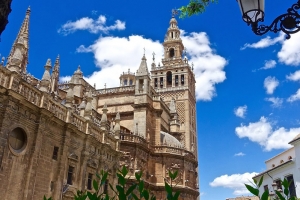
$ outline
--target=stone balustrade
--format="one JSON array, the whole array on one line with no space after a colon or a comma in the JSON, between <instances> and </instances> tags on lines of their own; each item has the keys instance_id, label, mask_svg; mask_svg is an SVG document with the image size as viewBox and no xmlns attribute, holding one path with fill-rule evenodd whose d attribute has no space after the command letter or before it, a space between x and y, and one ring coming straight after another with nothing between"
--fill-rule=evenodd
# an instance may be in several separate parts
<instances>
[{"instance_id":1,"label":"stone balustrade","mask_svg":"<svg viewBox=\"0 0 300 200\"><path fill-rule=\"evenodd\" d=\"M145 139L137 135L127 134L121 134L120 136L120 140L123 141L134 142L132 143L146 144L147 142Z\"/></svg>"},{"instance_id":2,"label":"stone balustrade","mask_svg":"<svg viewBox=\"0 0 300 200\"><path fill-rule=\"evenodd\" d=\"M135 87L134 85L132 86L125 86L113 88L108 88L97 90L95 94L98 95L113 94L119 93L123 93L134 92L135 91Z\"/></svg>"}]
</instances>

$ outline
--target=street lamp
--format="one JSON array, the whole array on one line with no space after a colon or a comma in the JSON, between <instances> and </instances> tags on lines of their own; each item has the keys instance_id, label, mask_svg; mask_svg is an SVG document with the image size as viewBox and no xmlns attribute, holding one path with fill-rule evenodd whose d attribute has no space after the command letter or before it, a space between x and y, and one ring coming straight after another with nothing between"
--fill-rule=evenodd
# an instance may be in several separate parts
<instances>
[{"instance_id":1,"label":"street lamp","mask_svg":"<svg viewBox=\"0 0 300 200\"><path fill-rule=\"evenodd\" d=\"M300 0L289 8L286 13L279 16L268 26L266 25L258 25L258 23L264 21L264 14L265 0L237 0L242 13L242 17L245 22L252 27L253 32L257 35L262 35L270 31L276 33L282 30L286 35L287 40L291 37L290 34L294 34L300 30L300 15L298 12L300 9Z\"/></svg>"}]
</instances>

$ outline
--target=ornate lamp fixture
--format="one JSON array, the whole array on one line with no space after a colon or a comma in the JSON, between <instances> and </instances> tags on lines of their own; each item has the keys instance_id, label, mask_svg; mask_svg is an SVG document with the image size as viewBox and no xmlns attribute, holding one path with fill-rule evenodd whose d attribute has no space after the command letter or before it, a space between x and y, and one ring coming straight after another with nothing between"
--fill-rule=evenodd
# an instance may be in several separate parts
<instances>
[{"instance_id":1,"label":"ornate lamp fixture","mask_svg":"<svg viewBox=\"0 0 300 200\"><path fill-rule=\"evenodd\" d=\"M286 35L287 40L291 37L290 34L294 34L300 30L300 16L299 12L300 8L300 0L294 4L288 9L286 14L283 14L277 17L269 26L265 25L259 25L258 23L264 21L264 10L265 0L237 0L242 13L242 17L245 22L252 27L253 32L257 35L262 35L270 31L276 33L282 30Z\"/></svg>"}]
</instances>

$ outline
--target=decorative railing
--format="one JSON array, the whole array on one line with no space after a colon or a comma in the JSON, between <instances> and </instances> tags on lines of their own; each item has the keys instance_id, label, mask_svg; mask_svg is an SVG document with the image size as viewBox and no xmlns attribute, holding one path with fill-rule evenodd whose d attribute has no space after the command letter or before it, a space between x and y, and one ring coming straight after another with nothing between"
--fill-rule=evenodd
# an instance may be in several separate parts
<instances>
[{"instance_id":1,"label":"decorative railing","mask_svg":"<svg viewBox=\"0 0 300 200\"><path fill-rule=\"evenodd\" d=\"M45 98L44 101L44 103L43 107L44 107L51 112L58 118L64 121L66 120L67 112L67 111L66 107L65 107L56 101L55 101L52 99Z\"/></svg>"},{"instance_id":2,"label":"decorative railing","mask_svg":"<svg viewBox=\"0 0 300 200\"><path fill-rule=\"evenodd\" d=\"M153 147L154 153L167 153L176 154L192 158L196 158L195 157L192 152L188 151L184 149L168 146L155 146Z\"/></svg>"},{"instance_id":3,"label":"decorative railing","mask_svg":"<svg viewBox=\"0 0 300 200\"><path fill-rule=\"evenodd\" d=\"M108 88L97 90L95 94L97 95L110 94L122 93L127 92L131 92L132 90L132 93L135 89L135 86L122 86L124 87Z\"/></svg>"},{"instance_id":4,"label":"decorative railing","mask_svg":"<svg viewBox=\"0 0 300 200\"><path fill-rule=\"evenodd\" d=\"M32 86L26 82L23 81L16 77L14 77L13 80L12 89L22 95L27 100L33 104L37 106L40 106L40 102L42 94L41 93L38 89Z\"/></svg>"},{"instance_id":5,"label":"decorative railing","mask_svg":"<svg viewBox=\"0 0 300 200\"><path fill-rule=\"evenodd\" d=\"M106 135L105 138L105 142L103 143L106 143L110 146L115 149L116 147L116 141L111 138L113 136L110 136Z\"/></svg>"},{"instance_id":6,"label":"decorative railing","mask_svg":"<svg viewBox=\"0 0 300 200\"><path fill-rule=\"evenodd\" d=\"M85 130L83 129L84 125L84 122L81 118L81 117L73 113L71 113L70 120L70 122L74 125L81 131Z\"/></svg>"},{"instance_id":7,"label":"decorative railing","mask_svg":"<svg viewBox=\"0 0 300 200\"><path fill-rule=\"evenodd\" d=\"M120 135L120 139L121 141L134 142L132 143L146 144L147 142L145 139L139 136L130 134L122 134Z\"/></svg>"}]
</instances>

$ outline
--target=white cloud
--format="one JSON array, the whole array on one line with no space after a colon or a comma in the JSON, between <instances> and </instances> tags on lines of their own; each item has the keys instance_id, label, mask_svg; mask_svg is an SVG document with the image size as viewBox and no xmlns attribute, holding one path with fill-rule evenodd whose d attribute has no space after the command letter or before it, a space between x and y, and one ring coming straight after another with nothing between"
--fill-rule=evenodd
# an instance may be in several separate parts
<instances>
[{"instance_id":1,"label":"white cloud","mask_svg":"<svg viewBox=\"0 0 300 200\"><path fill-rule=\"evenodd\" d=\"M241 106L235 109L234 108L234 113L237 117L244 118L247 111L247 106L245 105L246 106Z\"/></svg>"},{"instance_id":2,"label":"white cloud","mask_svg":"<svg viewBox=\"0 0 300 200\"><path fill-rule=\"evenodd\" d=\"M286 40L283 42L281 50L277 54L279 61L287 65L296 66L298 66L300 63L300 32L293 34L290 39Z\"/></svg>"},{"instance_id":3,"label":"white cloud","mask_svg":"<svg viewBox=\"0 0 300 200\"><path fill-rule=\"evenodd\" d=\"M273 45L279 42L280 43L284 41L285 39L285 35L281 32L279 36L275 38L271 39L271 38L272 37L268 36L255 43L250 44L248 43L244 44L243 48L242 46L241 49L242 50L243 50L247 48L254 48L256 49L261 48L265 48Z\"/></svg>"},{"instance_id":4,"label":"white cloud","mask_svg":"<svg viewBox=\"0 0 300 200\"><path fill-rule=\"evenodd\" d=\"M276 64L277 64L275 60L267 60L266 59L265 64L262 68L259 69L266 69L264 70L268 69L275 68Z\"/></svg>"},{"instance_id":5,"label":"white cloud","mask_svg":"<svg viewBox=\"0 0 300 200\"><path fill-rule=\"evenodd\" d=\"M270 151L274 149L286 149L292 147L288 143L300 132L300 128L291 128L288 130L283 127L281 127L275 130L273 130L272 124L265 117L261 117L259 121L253 123L249 123L249 125L245 125L241 124L241 126L237 127L236 127L235 131L238 137L241 138L248 138L250 141L255 142L259 144L263 147L265 151Z\"/></svg>"},{"instance_id":6,"label":"white cloud","mask_svg":"<svg viewBox=\"0 0 300 200\"><path fill-rule=\"evenodd\" d=\"M300 70L297 71L292 74L286 76L287 79L293 81L299 81L300 79Z\"/></svg>"},{"instance_id":7,"label":"white cloud","mask_svg":"<svg viewBox=\"0 0 300 200\"><path fill-rule=\"evenodd\" d=\"M275 97L277 98L273 97L269 97L271 98L265 98L266 101L272 102L272 105L271 106L276 108L281 107L282 103L283 103L283 99L281 98Z\"/></svg>"},{"instance_id":8,"label":"white cloud","mask_svg":"<svg viewBox=\"0 0 300 200\"><path fill-rule=\"evenodd\" d=\"M243 156L247 155L242 152L240 152L233 155L236 156L240 156L238 157Z\"/></svg>"},{"instance_id":9,"label":"white cloud","mask_svg":"<svg viewBox=\"0 0 300 200\"><path fill-rule=\"evenodd\" d=\"M91 33L98 33L100 32L107 33L112 30L124 30L125 28L125 22L119 21L121 20L116 20L114 25L107 26L106 23L106 17L102 15L100 15L97 19L93 19L88 17L84 17L75 21L69 21L62 25L60 29L59 28L58 33L62 33L63 35L67 35L74 32L78 30L86 30L90 32Z\"/></svg>"},{"instance_id":10,"label":"white cloud","mask_svg":"<svg viewBox=\"0 0 300 200\"><path fill-rule=\"evenodd\" d=\"M218 177L213 180L210 184L211 187L221 187L228 188L234 190L233 194L236 195L242 195L249 194L249 192L246 188L244 184L251 184L252 180L252 176L253 177L259 173L253 172L252 173L246 172L248 173L240 174L236 174L228 175L226 174Z\"/></svg>"},{"instance_id":11,"label":"white cloud","mask_svg":"<svg viewBox=\"0 0 300 200\"><path fill-rule=\"evenodd\" d=\"M119 77L122 72L128 70L128 68L135 72L138 68L141 61L144 46L146 49L146 58L148 58L148 69L150 69L152 61L152 52L155 52L156 56L155 58L156 63L161 61L164 53L162 44L158 41L151 40L138 35L134 35L127 37L117 37L109 36L105 37L101 36L95 43L87 47L81 45L77 50L77 52L90 52L94 54L96 65L102 69L96 71L85 79L91 84L97 83L96 84L101 86L107 83L107 87L114 87L119 86ZM194 63L194 70L196 81L196 96L197 100L201 100L210 101L216 94L215 84L223 82L226 78L224 68L227 62L224 58L216 54L210 46L210 42L205 32L186 34L182 31L181 40L182 38L183 43L187 49L187 53L189 57L189 63Z\"/></svg>"},{"instance_id":12,"label":"white cloud","mask_svg":"<svg viewBox=\"0 0 300 200\"><path fill-rule=\"evenodd\" d=\"M300 89L298 89L296 93L296 94L290 96L287 100L289 102L293 102L299 100L300 100Z\"/></svg>"},{"instance_id":13,"label":"white cloud","mask_svg":"<svg viewBox=\"0 0 300 200\"><path fill-rule=\"evenodd\" d=\"M63 83L64 82L68 82L71 78L71 76L66 76L62 77L59 77L59 81Z\"/></svg>"},{"instance_id":14,"label":"white cloud","mask_svg":"<svg viewBox=\"0 0 300 200\"><path fill-rule=\"evenodd\" d=\"M267 94L273 94L274 91L279 84L279 82L275 77L267 76L269 77L265 78L264 82L264 86L266 89Z\"/></svg>"}]
</instances>

